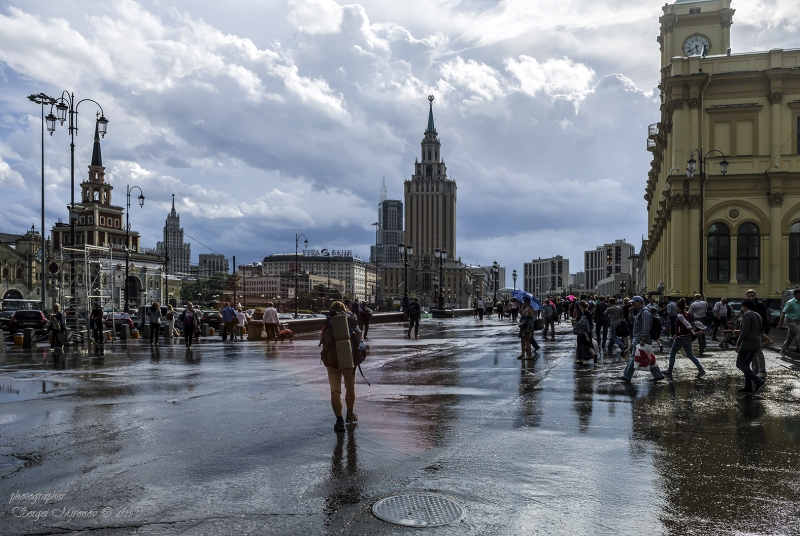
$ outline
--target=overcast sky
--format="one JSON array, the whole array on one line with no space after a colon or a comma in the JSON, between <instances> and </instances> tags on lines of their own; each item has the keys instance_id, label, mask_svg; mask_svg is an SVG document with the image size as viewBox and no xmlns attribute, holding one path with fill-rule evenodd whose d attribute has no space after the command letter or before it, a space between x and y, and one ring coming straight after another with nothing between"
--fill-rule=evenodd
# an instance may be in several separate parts
<instances>
[{"instance_id":1,"label":"overcast sky","mask_svg":"<svg viewBox=\"0 0 800 536\"><path fill-rule=\"evenodd\" d=\"M216 251L249 263L271 253L293 251L295 232L306 234L311 248L349 249L368 259L382 176L386 177L389 198L402 198L402 182L410 177L427 121L427 95L435 94L434 112L445 162L458 187L457 249L464 262L488 264L497 259L509 272L534 258L560 254L570 259L572 273L583 268L583 251L622 237L639 247L647 224L644 188L650 160L646 147L646 125L658 121L659 18L662 0L363 0L355 5L328 0L104 0L29 0L0 2L0 232L21 233L40 222L40 115L26 95L43 92L57 97L65 89L100 102L110 123L102 147L107 180L115 186L113 204L125 206L125 184L140 185L147 199L144 208L132 207L131 224L150 248L160 239L173 192L185 231ZM731 40L734 52L799 47L800 6L796 0L737 1ZM47 227L65 216L69 192L69 137L64 126L45 139ZM86 179L92 146L94 104L81 103L76 152L76 184ZM208 249L191 240L193 261Z\"/></svg>"}]
</instances>

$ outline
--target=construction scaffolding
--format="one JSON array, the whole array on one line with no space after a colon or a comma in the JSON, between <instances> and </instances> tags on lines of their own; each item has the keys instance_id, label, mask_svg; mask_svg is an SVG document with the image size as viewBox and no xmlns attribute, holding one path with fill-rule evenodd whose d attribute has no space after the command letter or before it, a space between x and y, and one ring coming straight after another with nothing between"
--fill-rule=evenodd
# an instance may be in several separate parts
<instances>
[{"instance_id":1,"label":"construction scaffolding","mask_svg":"<svg viewBox=\"0 0 800 536\"><path fill-rule=\"evenodd\" d=\"M110 303L110 312L115 313L121 287L121 281L114 272L113 248L85 244L77 247L61 247L60 254L62 277L62 288L64 292L59 294L57 299L66 315L65 320L67 327L72 331L74 344L88 344L91 339L91 325L89 317L94 304L99 303L105 312ZM112 337L116 330L112 326ZM74 270L66 270L74 265Z\"/></svg>"}]
</instances>

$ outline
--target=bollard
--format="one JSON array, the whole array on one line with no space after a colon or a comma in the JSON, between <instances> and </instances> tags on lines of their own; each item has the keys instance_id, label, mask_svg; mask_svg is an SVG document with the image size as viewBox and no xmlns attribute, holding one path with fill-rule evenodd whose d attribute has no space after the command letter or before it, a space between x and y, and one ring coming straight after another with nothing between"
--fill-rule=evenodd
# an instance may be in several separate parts
<instances>
[{"instance_id":1,"label":"bollard","mask_svg":"<svg viewBox=\"0 0 800 536\"><path fill-rule=\"evenodd\" d=\"M126 324L122 324L120 327L120 340L128 340L131 338L130 333L130 326Z\"/></svg>"},{"instance_id":2,"label":"bollard","mask_svg":"<svg viewBox=\"0 0 800 536\"><path fill-rule=\"evenodd\" d=\"M131 332L132 339L139 339L140 337L140 333L137 329L133 328L135 329Z\"/></svg>"},{"instance_id":3,"label":"bollard","mask_svg":"<svg viewBox=\"0 0 800 536\"><path fill-rule=\"evenodd\" d=\"M23 333L19 332L18 332L13 335L13 341L15 346L21 346L23 343L24 337Z\"/></svg>"},{"instance_id":4,"label":"bollard","mask_svg":"<svg viewBox=\"0 0 800 536\"><path fill-rule=\"evenodd\" d=\"M26 328L23 332L23 340L22 347L28 349L36 347L35 332L34 328Z\"/></svg>"},{"instance_id":5,"label":"bollard","mask_svg":"<svg viewBox=\"0 0 800 536\"><path fill-rule=\"evenodd\" d=\"M5 351L5 342L4 333L2 329L0 329L0 342L1 340L0 347L0 351Z\"/></svg>"},{"instance_id":6,"label":"bollard","mask_svg":"<svg viewBox=\"0 0 800 536\"><path fill-rule=\"evenodd\" d=\"M141 334L141 337L147 340L151 339L150 338L150 324L145 324L143 327Z\"/></svg>"},{"instance_id":7,"label":"bollard","mask_svg":"<svg viewBox=\"0 0 800 536\"><path fill-rule=\"evenodd\" d=\"M206 323L202 323L200 331L200 335L203 337L208 337L209 335L209 325Z\"/></svg>"}]
</instances>

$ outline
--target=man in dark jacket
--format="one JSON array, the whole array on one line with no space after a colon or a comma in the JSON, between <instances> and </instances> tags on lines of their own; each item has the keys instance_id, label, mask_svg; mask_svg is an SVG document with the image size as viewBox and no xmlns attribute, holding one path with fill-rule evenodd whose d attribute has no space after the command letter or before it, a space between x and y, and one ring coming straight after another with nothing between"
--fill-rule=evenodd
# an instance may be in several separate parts
<instances>
[{"instance_id":1,"label":"man in dark jacket","mask_svg":"<svg viewBox=\"0 0 800 536\"><path fill-rule=\"evenodd\" d=\"M762 342L772 342L767 335L770 329L770 321L766 305L760 300L758 300L755 289L749 289L746 293L746 298L753 300L757 312L761 318L762 324ZM763 349L759 348L752 362L752 369L754 373L762 379L766 377L766 369Z\"/></svg>"},{"instance_id":2,"label":"man in dark jacket","mask_svg":"<svg viewBox=\"0 0 800 536\"><path fill-rule=\"evenodd\" d=\"M745 375L745 387L738 392L746 395L758 393L763 388L765 381L757 376L751 369L751 364L756 354L761 348L762 327L760 315L755 311L756 307L754 301L746 298L742 303L742 321L739 338L737 344L737 360L736 365Z\"/></svg>"},{"instance_id":3,"label":"man in dark jacket","mask_svg":"<svg viewBox=\"0 0 800 536\"><path fill-rule=\"evenodd\" d=\"M415 338L418 339L419 337L418 333L421 315L421 308L419 304L419 300L416 296L412 302L409 306L408 312L409 318L409 324L408 335L411 339L411 333L412 327L414 330Z\"/></svg>"}]
</instances>

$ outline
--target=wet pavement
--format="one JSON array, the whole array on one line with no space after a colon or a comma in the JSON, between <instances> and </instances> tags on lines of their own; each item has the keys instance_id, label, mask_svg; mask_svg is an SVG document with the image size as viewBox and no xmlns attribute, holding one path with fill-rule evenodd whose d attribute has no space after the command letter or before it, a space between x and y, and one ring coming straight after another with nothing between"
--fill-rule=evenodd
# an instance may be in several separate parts
<instances>
[{"instance_id":1,"label":"wet pavement","mask_svg":"<svg viewBox=\"0 0 800 536\"><path fill-rule=\"evenodd\" d=\"M0 534L232 534L677 534L799 534L800 528L800 386L797 369L768 353L768 386L756 397L738 397L742 379L731 352L716 351L701 359L709 374L699 381L689 360L679 356L673 381L652 384L649 374L637 373L631 385L615 380L625 364L617 353L594 366L574 364L574 335L562 324L555 339L544 341L535 361L518 361L519 342L512 324L464 319L423 321L420 340L405 339L400 324L373 325L364 372L372 387L357 377L359 424L340 434L334 433L327 378L313 336L297 336L293 343L227 343L203 341L189 355L181 345L163 345L156 351L140 341L106 345L104 356L73 351L54 361L52 351L8 349L0 359ZM441 528L413 529L392 525L373 517L370 506L383 497L410 492L438 493L462 503L467 512L462 521Z\"/></svg>"}]
</instances>

